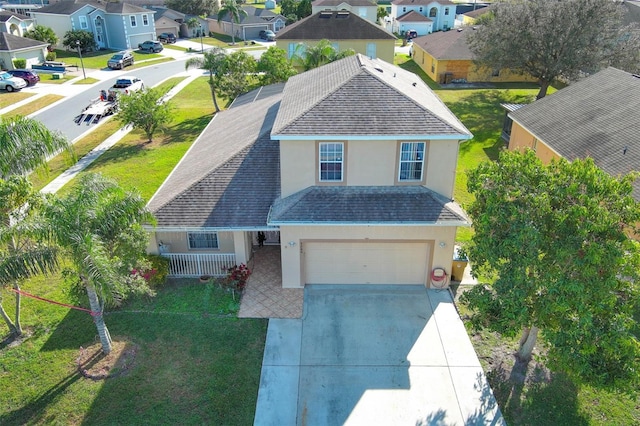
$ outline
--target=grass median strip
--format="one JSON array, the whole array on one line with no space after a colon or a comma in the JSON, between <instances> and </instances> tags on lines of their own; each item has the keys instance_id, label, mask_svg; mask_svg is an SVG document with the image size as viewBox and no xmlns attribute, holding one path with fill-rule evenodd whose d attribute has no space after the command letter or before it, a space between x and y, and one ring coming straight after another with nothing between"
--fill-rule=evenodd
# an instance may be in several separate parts
<instances>
[{"instance_id":1,"label":"grass median strip","mask_svg":"<svg viewBox=\"0 0 640 426\"><path fill-rule=\"evenodd\" d=\"M30 93L22 91L18 92L12 92L10 93L6 92L0 94L0 109L2 109L12 105L23 100L35 95L35 93Z\"/></svg>"},{"instance_id":2,"label":"grass median strip","mask_svg":"<svg viewBox=\"0 0 640 426\"><path fill-rule=\"evenodd\" d=\"M50 94L38 98L26 104L12 110L2 115L6 118L18 116L27 116L59 100L64 98L64 96L52 94Z\"/></svg>"}]
</instances>

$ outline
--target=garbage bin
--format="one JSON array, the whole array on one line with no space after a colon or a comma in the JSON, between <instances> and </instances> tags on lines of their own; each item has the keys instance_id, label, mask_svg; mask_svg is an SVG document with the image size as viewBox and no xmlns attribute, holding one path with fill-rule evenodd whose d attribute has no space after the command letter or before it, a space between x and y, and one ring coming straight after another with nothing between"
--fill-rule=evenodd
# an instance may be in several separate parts
<instances>
[{"instance_id":1,"label":"garbage bin","mask_svg":"<svg viewBox=\"0 0 640 426\"><path fill-rule=\"evenodd\" d=\"M452 265L452 280L457 281L461 281L464 275L464 271L468 263L468 258L466 253L462 247L456 245L454 248L453 260Z\"/></svg>"},{"instance_id":2,"label":"garbage bin","mask_svg":"<svg viewBox=\"0 0 640 426\"><path fill-rule=\"evenodd\" d=\"M53 73L52 75L52 79L54 80L58 80L62 79L62 73Z\"/></svg>"}]
</instances>

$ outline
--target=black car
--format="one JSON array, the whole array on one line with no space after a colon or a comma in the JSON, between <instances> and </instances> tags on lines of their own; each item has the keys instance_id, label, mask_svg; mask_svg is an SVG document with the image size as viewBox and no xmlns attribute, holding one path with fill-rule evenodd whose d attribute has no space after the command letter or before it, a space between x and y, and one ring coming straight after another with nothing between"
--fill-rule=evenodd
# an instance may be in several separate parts
<instances>
[{"instance_id":1,"label":"black car","mask_svg":"<svg viewBox=\"0 0 640 426\"><path fill-rule=\"evenodd\" d=\"M28 86L32 86L39 82L40 78L38 74L30 70L22 69L14 69L6 71L13 76L25 80Z\"/></svg>"},{"instance_id":2,"label":"black car","mask_svg":"<svg viewBox=\"0 0 640 426\"><path fill-rule=\"evenodd\" d=\"M171 44L176 42L176 36L172 33L161 33L158 37L158 41L163 42L161 43Z\"/></svg>"},{"instance_id":3,"label":"black car","mask_svg":"<svg viewBox=\"0 0 640 426\"><path fill-rule=\"evenodd\" d=\"M110 69L122 69L127 66L134 64L134 58L132 53L128 51L122 51L113 55L111 59L109 59L107 64Z\"/></svg>"},{"instance_id":4,"label":"black car","mask_svg":"<svg viewBox=\"0 0 640 426\"><path fill-rule=\"evenodd\" d=\"M147 51L155 53L161 52L164 49L161 43L157 41L153 41L149 40L138 45L138 48L143 51Z\"/></svg>"}]
</instances>

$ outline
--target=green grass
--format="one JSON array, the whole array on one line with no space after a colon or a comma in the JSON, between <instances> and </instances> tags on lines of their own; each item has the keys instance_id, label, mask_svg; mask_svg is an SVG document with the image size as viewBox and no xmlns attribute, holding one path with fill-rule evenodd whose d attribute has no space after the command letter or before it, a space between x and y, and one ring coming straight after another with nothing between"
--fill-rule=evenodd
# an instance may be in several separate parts
<instances>
[{"instance_id":1,"label":"green grass","mask_svg":"<svg viewBox=\"0 0 640 426\"><path fill-rule=\"evenodd\" d=\"M52 94L48 94L38 98L20 107L14 109L3 115L6 118L18 116L26 116L47 106L59 100L64 98L64 96Z\"/></svg>"},{"instance_id":2,"label":"green grass","mask_svg":"<svg viewBox=\"0 0 640 426\"><path fill-rule=\"evenodd\" d=\"M125 340L137 345L135 358L125 374L105 381L94 381L81 377L74 366L80 348L94 344L95 326L87 313L23 297L22 326L33 335L16 347L0 346L0 389L0 424L226 424L231 425L252 424L255 409L267 321L237 319L233 313L238 307L230 295L211 283L203 285L196 280L174 280L160 290L155 298L134 301L105 315L105 320L114 341ZM80 304L68 297L59 275L48 278L37 278L23 286L23 290L60 302ZM4 303L11 316L13 303Z\"/></svg>"},{"instance_id":3,"label":"green grass","mask_svg":"<svg viewBox=\"0 0 640 426\"><path fill-rule=\"evenodd\" d=\"M107 67L107 62L117 51L101 51L84 53L82 56L82 63L76 51L56 50L56 61L64 62L69 65L77 66L81 71L83 62L85 69L102 69ZM135 62L150 59L164 59L164 56L154 53L148 53L135 50L134 49L133 54Z\"/></svg>"},{"instance_id":4,"label":"green grass","mask_svg":"<svg viewBox=\"0 0 640 426\"><path fill-rule=\"evenodd\" d=\"M10 92L12 93L4 92L0 92L0 109L7 107L30 97L35 95L35 93L29 93L20 91L18 92Z\"/></svg>"},{"instance_id":5,"label":"green grass","mask_svg":"<svg viewBox=\"0 0 640 426\"><path fill-rule=\"evenodd\" d=\"M65 73L61 78L57 79L53 79L53 74L41 72L37 74L40 76L40 83L47 84L62 84L75 78L76 78L76 76Z\"/></svg>"},{"instance_id":6,"label":"green grass","mask_svg":"<svg viewBox=\"0 0 640 426\"><path fill-rule=\"evenodd\" d=\"M86 77L88 78L81 79L77 81L76 81L72 84L84 84L88 85L93 84L99 81L101 81L100 80L90 77Z\"/></svg>"},{"instance_id":7,"label":"green grass","mask_svg":"<svg viewBox=\"0 0 640 426\"><path fill-rule=\"evenodd\" d=\"M173 121L169 125L164 134L160 133L154 136L154 142L150 144L146 143L146 138L142 132L136 131L130 133L88 167L85 172L100 172L115 179L124 187L137 189L146 200L150 198L211 119L214 108L209 95L209 89L206 77L202 77L197 79L174 97L171 101L175 108Z\"/></svg>"}]
</instances>

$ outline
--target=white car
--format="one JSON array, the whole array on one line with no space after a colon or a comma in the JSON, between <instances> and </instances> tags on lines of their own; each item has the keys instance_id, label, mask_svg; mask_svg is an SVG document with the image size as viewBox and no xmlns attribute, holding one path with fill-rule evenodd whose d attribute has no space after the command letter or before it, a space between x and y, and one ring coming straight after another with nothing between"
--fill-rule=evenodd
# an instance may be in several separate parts
<instances>
[{"instance_id":1,"label":"white car","mask_svg":"<svg viewBox=\"0 0 640 426\"><path fill-rule=\"evenodd\" d=\"M131 76L123 76L118 78L113 86L109 90L109 94L124 94L128 95L134 92L139 91L144 89L144 85L143 80L137 77Z\"/></svg>"},{"instance_id":2,"label":"white car","mask_svg":"<svg viewBox=\"0 0 640 426\"><path fill-rule=\"evenodd\" d=\"M6 90L7 92L11 92L19 90L27 86L27 83L21 78L14 77L7 72L0 72L0 89Z\"/></svg>"}]
</instances>

